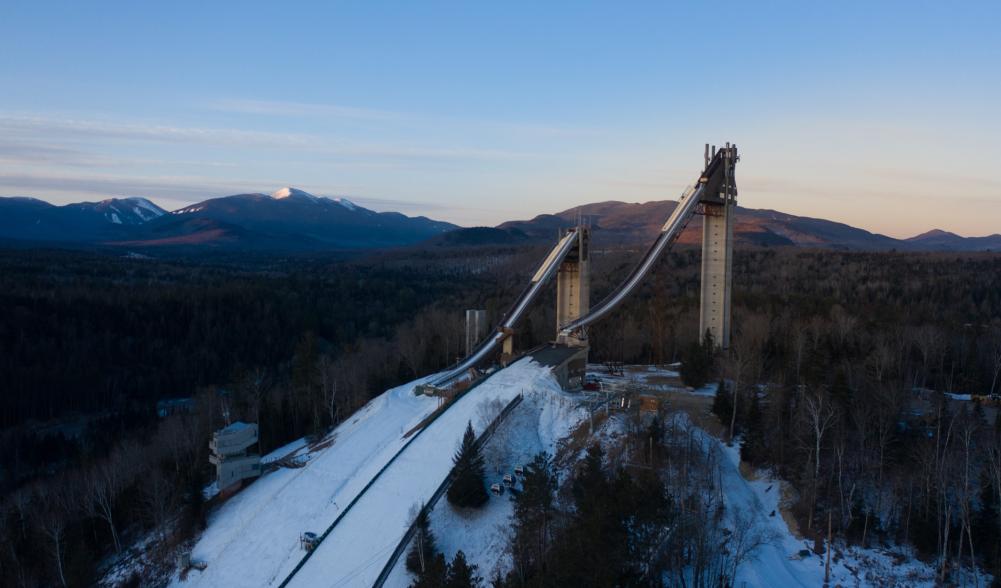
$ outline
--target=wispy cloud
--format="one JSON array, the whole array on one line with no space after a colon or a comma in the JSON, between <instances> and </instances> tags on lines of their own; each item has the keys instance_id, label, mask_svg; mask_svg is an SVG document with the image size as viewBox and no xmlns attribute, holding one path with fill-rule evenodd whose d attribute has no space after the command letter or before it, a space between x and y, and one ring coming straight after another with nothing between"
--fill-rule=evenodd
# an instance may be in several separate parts
<instances>
[{"instance_id":1,"label":"wispy cloud","mask_svg":"<svg viewBox=\"0 0 1001 588\"><path fill-rule=\"evenodd\" d=\"M58 164L74 166L85 165L93 165L101 159L83 151L56 145L42 144L19 140L13 140L0 136L0 163L13 164Z\"/></svg>"},{"instance_id":2,"label":"wispy cloud","mask_svg":"<svg viewBox=\"0 0 1001 588\"><path fill-rule=\"evenodd\" d=\"M370 159L415 160L500 160L523 159L539 157L538 153L482 148L472 148L459 145L447 147L354 142L334 137L297 133L282 133L226 128L187 127L135 122L124 123L104 120L56 118L37 116L0 115L0 134L27 140L45 139L51 145L69 141L105 139L150 142L292 150L330 157ZM55 155L55 149L66 149L69 155L68 148L57 146L48 155Z\"/></svg>"},{"instance_id":3,"label":"wispy cloud","mask_svg":"<svg viewBox=\"0 0 1001 588\"><path fill-rule=\"evenodd\" d=\"M104 120L69 119L35 116L0 115L0 133L26 137L97 138L164 142L227 145L254 145L304 147L316 146L316 138L308 135L216 128L183 127L144 123L127 123Z\"/></svg>"},{"instance_id":4,"label":"wispy cloud","mask_svg":"<svg viewBox=\"0 0 1001 588\"><path fill-rule=\"evenodd\" d=\"M162 176L133 177L98 174L72 174L50 173L41 174L23 173L0 173L0 186L9 190L36 191L47 193L87 194L105 197L112 196L129 196L168 197L175 200L193 201L216 196L259 190L260 186L257 182L235 181L222 181L215 179L198 177Z\"/></svg>"},{"instance_id":5,"label":"wispy cloud","mask_svg":"<svg viewBox=\"0 0 1001 588\"><path fill-rule=\"evenodd\" d=\"M375 109L352 107L326 103L307 103L284 101L274 101L243 99L223 99L208 103L208 109L234 113L276 116L299 117L325 117L370 120L398 120L409 117L403 113Z\"/></svg>"},{"instance_id":6,"label":"wispy cloud","mask_svg":"<svg viewBox=\"0 0 1001 588\"><path fill-rule=\"evenodd\" d=\"M393 123L422 124L434 127L447 125L493 133L548 138L599 136L603 132L589 128L570 127L556 124L532 122L491 120L480 118L362 108L329 103L311 103L246 99L221 99L207 103L208 110L242 114L262 115L278 117L346 119Z\"/></svg>"},{"instance_id":7,"label":"wispy cloud","mask_svg":"<svg viewBox=\"0 0 1001 588\"><path fill-rule=\"evenodd\" d=\"M149 166L191 166L211 168L235 168L240 167L237 163L195 159L187 160L117 156L85 150L4 137L0 137L0 165L10 165L40 167L52 166L100 168L129 167L140 165Z\"/></svg>"}]
</instances>

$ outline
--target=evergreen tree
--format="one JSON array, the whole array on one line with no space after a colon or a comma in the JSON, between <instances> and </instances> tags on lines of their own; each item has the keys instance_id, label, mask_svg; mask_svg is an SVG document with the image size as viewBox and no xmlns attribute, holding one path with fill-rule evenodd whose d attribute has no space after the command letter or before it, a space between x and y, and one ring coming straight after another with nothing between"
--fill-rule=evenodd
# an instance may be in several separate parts
<instances>
[{"instance_id":1,"label":"evergreen tree","mask_svg":"<svg viewBox=\"0 0 1001 588\"><path fill-rule=\"evenodd\" d=\"M696 388L702 387L710 379L715 357L716 347L712 336L707 330L702 341L690 343L682 352L682 363L680 371L680 376L684 384Z\"/></svg>"},{"instance_id":2,"label":"evergreen tree","mask_svg":"<svg viewBox=\"0 0 1001 588\"><path fill-rule=\"evenodd\" d=\"M722 421L729 419L733 409L733 399L724 380L720 378L712 406L712 412Z\"/></svg>"},{"instance_id":3,"label":"evergreen tree","mask_svg":"<svg viewBox=\"0 0 1001 588\"><path fill-rule=\"evenodd\" d=\"M430 528L430 524L427 510L422 507L416 519L416 531L412 545L406 560L406 566L407 570L420 576L428 569L438 552L434 535Z\"/></svg>"},{"instance_id":4,"label":"evergreen tree","mask_svg":"<svg viewBox=\"0 0 1001 588\"><path fill-rule=\"evenodd\" d=\"M448 499L451 504L461 507L479 507L486 503L489 497L485 488L484 462L470 422L463 436L461 445L453 459L453 481L447 492Z\"/></svg>"},{"instance_id":5,"label":"evergreen tree","mask_svg":"<svg viewBox=\"0 0 1001 588\"><path fill-rule=\"evenodd\" d=\"M448 576L445 584L445 588L474 588L480 585L482 578L476 575L477 565L469 565L463 551L459 550L456 554L448 570Z\"/></svg>"},{"instance_id":6,"label":"evergreen tree","mask_svg":"<svg viewBox=\"0 0 1001 588\"><path fill-rule=\"evenodd\" d=\"M610 484L602 467L604 453L599 443L595 442L588 449L582 465L573 481L572 488L578 514L582 518L590 517L600 511L607 502L608 496L611 492Z\"/></svg>"},{"instance_id":7,"label":"evergreen tree","mask_svg":"<svg viewBox=\"0 0 1001 588\"><path fill-rule=\"evenodd\" d=\"M626 513L631 507L632 481L623 469L617 478L611 480L603 467L604 452L596 442L588 450L582 465L573 481L573 494L576 505L576 512L564 536L573 537L573 542L558 542L555 560L559 560L553 572L558 578L557 585L615 586L625 562L629 538L625 523Z\"/></svg>"},{"instance_id":8,"label":"evergreen tree","mask_svg":"<svg viewBox=\"0 0 1001 588\"><path fill-rule=\"evenodd\" d=\"M442 588L447 586L449 575L449 567L442 553L437 553L425 563L427 564L422 572L417 572L417 578L415 582L411 584L411 588Z\"/></svg>"},{"instance_id":9,"label":"evergreen tree","mask_svg":"<svg viewBox=\"0 0 1001 588\"><path fill-rule=\"evenodd\" d=\"M515 585L525 585L528 579L541 572L549 541L549 529L553 515L554 505L554 495L557 485L549 456L541 451L525 469L525 473L522 492L514 496L514 523L515 531L512 547L514 567L508 578Z\"/></svg>"}]
</instances>

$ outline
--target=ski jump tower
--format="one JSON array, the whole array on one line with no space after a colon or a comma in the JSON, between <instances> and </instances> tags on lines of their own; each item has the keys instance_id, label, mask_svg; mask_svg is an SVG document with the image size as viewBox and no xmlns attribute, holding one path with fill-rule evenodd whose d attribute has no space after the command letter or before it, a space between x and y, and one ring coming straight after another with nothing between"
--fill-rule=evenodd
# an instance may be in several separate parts
<instances>
[{"instance_id":1,"label":"ski jump tower","mask_svg":"<svg viewBox=\"0 0 1001 588\"><path fill-rule=\"evenodd\" d=\"M716 147L705 146L705 171L699 182L714 183L707 185L697 209L703 216L700 316L700 337L710 336L715 345L724 349L729 347L730 329L734 215L737 192L734 176L735 164L738 159L736 146L728 144L722 150L722 173L713 176L707 174L711 159L716 156Z\"/></svg>"},{"instance_id":2,"label":"ski jump tower","mask_svg":"<svg viewBox=\"0 0 1001 588\"><path fill-rule=\"evenodd\" d=\"M500 346L502 363L514 356L513 336L521 318L549 280L555 275L557 282L556 324L557 330L556 344L581 349L586 356L589 326L610 313L631 294L650 272L662 254L675 242L695 214L703 215L700 327L701 337L709 336L716 347L728 348L730 340L730 294L732 282L733 228L737 192L734 176L735 165L739 158L736 145L727 144L722 148L706 145L703 169L696 183L685 190L653 243L624 281L598 304L592 306L590 299L590 227L581 222L565 231L490 336L483 339L458 363L421 385L428 389L439 389L452 384L486 361Z\"/></svg>"},{"instance_id":3,"label":"ski jump tower","mask_svg":"<svg viewBox=\"0 0 1001 588\"><path fill-rule=\"evenodd\" d=\"M558 332L561 327L585 315L590 310L590 273L589 256L590 228L579 222L577 229L578 237L576 243L559 267L556 278L557 282L556 326ZM577 334L572 334L564 338L564 342L571 346L586 346L586 338L582 338Z\"/></svg>"},{"instance_id":4,"label":"ski jump tower","mask_svg":"<svg viewBox=\"0 0 1001 588\"><path fill-rule=\"evenodd\" d=\"M560 263L557 275L557 342L572 347L587 347L587 327L619 305L636 287L652 269L659 258L676 240L695 214L703 215L700 315L700 337L711 340L715 346L725 349L729 347L733 244L733 228L737 191L734 177L735 165L739 159L736 146L727 143L725 147L705 146L703 170L696 185L686 190L671 215L661 229L660 235L625 281L594 308L589 307L589 229L580 224L566 233L575 232L579 238Z\"/></svg>"}]
</instances>

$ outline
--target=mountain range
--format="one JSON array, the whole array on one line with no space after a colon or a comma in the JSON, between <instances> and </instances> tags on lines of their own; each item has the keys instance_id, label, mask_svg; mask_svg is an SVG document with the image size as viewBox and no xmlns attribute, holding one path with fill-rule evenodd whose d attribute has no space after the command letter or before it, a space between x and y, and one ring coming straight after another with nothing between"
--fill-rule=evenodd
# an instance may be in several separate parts
<instances>
[{"instance_id":1,"label":"mountain range","mask_svg":"<svg viewBox=\"0 0 1001 588\"><path fill-rule=\"evenodd\" d=\"M144 198L116 198L94 203L86 202L56 206L41 200L30 198L17 197L13 198L0 198L0 238L42 241L71 241L94 242L110 239L128 232L166 215L166 211Z\"/></svg>"},{"instance_id":2,"label":"mountain range","mask_svg":"<svg viewBox=\"0 0 1001 588\"><path fill-rule=\"evenodd\" d=\"M249 250L333 250L382 248L413 244L459 227L450 223L431 220L423 216L410 217L394 212L375 212L343 198L318 197L296 188L284 188L269 195L261 193L240 194L206 200L169 213L142 198L111 199L96 203L85 203L56 206L32 198L0 198L0 238L23 240L144 248L180 247Z\"/></svg>"},{"instance_id":3,"label":"mountain range","mask_svg":"<svg viewBox=\"0 0 1001 588\"><path fill-rule=\"evenodd\" d=\"M277 251L360 250L403 246L450 247L552 241L560 230L584 218L592 225L596 243L613 244L646 243L653 239L677 203L669 200L634 203L611 201L584 205L553 214L541 214L529 220L508 221L495 227L465 228L421 216L411 217L395 212L375 212L345 199L316 196L289 186L271 194L253 193L212 198L169 213L145 198L117 198L56 206L38 199L21 197L0 198L0 239L61 245L107 246L134 249L161 249L166 248ZM735 238L737 245L813 247L864 250L1001 251L1001 235L965 237L936 229L908 239L898 239L828 220L797 216L772 210L737 207ZM678 239L681 243L698 244L701 238L701 218L696 216Z\"/></svg>"}]
</instances>

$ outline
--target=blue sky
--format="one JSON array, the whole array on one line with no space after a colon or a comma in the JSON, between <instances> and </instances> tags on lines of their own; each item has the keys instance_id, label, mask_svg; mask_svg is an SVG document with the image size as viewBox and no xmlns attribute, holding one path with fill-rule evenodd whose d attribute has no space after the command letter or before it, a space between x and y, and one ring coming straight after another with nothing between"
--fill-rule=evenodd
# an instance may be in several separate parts
<instances>
[{"instance_id":1,"label":"blue sky","mask_svg":"<svg viewBox=\"0 0 1001 588\"><path fill-rule=\"evenodd\" d=\"M158 3L6 2L0 8L0 195L31 195L59 203L140 194L170 208L214 196L294 185L318 194L347 196L370 208L417 213L465 224L490 224L603 200L643 201L675 198L698 174L704 142L736 141L744 154L737 175L742 205L834 219L898 237L937 227L973 236L1001 231L1001 185L996 158L1001 87L1001 3L883 2L715 2L678 6L667 3L493 2Z\"/></svg>"}]
</instances>

